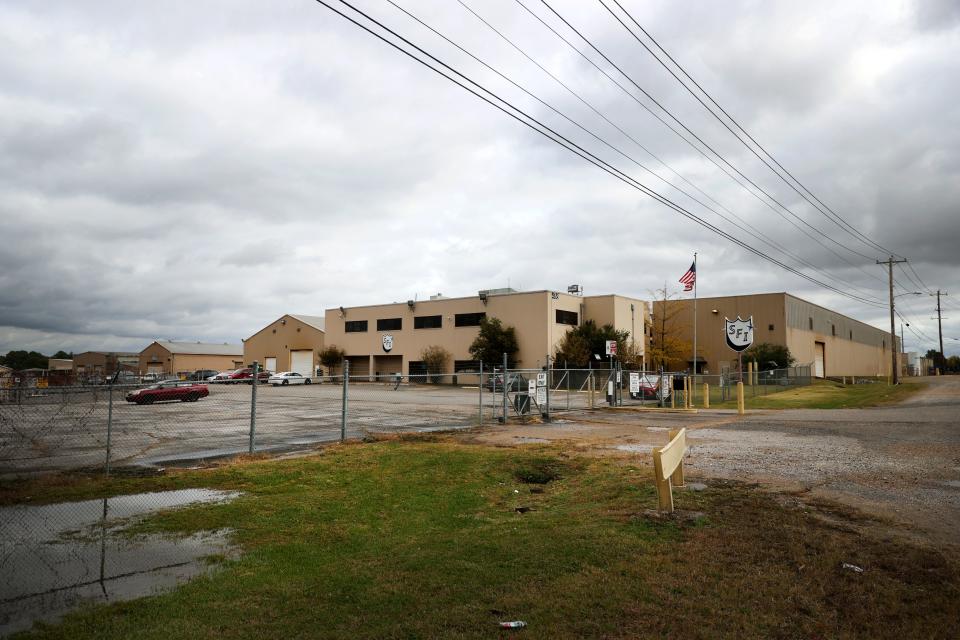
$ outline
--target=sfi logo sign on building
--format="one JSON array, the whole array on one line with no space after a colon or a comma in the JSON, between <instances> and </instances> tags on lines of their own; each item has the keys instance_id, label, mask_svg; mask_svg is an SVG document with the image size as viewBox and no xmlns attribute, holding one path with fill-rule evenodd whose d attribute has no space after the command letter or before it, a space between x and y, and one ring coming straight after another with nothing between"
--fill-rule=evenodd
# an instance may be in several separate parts
<instances>
[{"instance_id":1,"label":"sfi logo sign on building","mask_svg":"<svg viewBox=\"0 0 960 640\"><path fill-rule=\"evenodd\" d=\"M394 341L393 336L388 334L382 336L382 344L384 352L389 352L392 350Z\"/></svg>"},{"instance_id":2,"label":"sfi logo sign on building","mask_svg":"<svg viewBox=\"0 0 960 640\"><path fill-rule=\"evenodd\" d=\"M736 320L732 321L725 317L725 327L726 341L728 346L735 351L740 352L744 351L753 344L754 336L754 328L752 315L746 321L738 316Z\"/></svg>"}]
</instances>

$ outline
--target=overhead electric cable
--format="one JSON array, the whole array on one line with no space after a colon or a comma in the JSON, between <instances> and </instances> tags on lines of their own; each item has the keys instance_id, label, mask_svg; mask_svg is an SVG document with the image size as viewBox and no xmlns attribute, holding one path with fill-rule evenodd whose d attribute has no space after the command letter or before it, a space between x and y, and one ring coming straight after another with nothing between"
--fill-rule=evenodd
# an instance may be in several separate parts
<instances>
[{"instance_id":1,"label":"overhead electric cable","mask_svg":"<svg viewBox=\"0 0 960 640\"><path fill-rule=\"evenodd\" d=\"M492 97L488 98L392 41L330 5L326 0L316 0L317 2L424 66L567 150L584 159L628 185L642 192L680 214L758 256L804 279L851 299L873 306L884 306L820 281L768 255L697 216L566 138L538 120L439 59L375 19L344 0L339 2L378 27ZM497 105L494 99L506 106Z\"/></svg>"},{"instance_id":2,"label":"overhead electric cable","mask_svg":"<svg viewBox=\"0 0 960 640\"><path fill-rule=\"evenodd\" d=\"M737 133L709 106L640 38L616 14L603 0L597 1L658 61L705 109L779 178L812 206L846 232L865 245L873 249L877 249L886 254L894 253L865 235L825 204L804 185L775 158L720 105L716 101L640 24L623 6L618 0L612 0L633 23L680 71L717 109L789 178L788 180Z\"/></svg>"},{"instance_id":3,"label":"overhead electric cable","mask_svg":"<svg viewBox=\"0 0 960 640\"><path fill-rule=\"evenodd\" d=\"M867 296L871 296L855 284L827 272L790 251L758 230L755 232L749 228L749 224L739 216L705 194L704 195L741 223L735 222L686 191L667 180L619 148L564 113L485 61L427 23L419 17L392 0L387 0L390 4L423 27L547 108L665 184L678 191L706 209L740 230L826 277L847 285ZM596 114L670 171L702 193L698 187L685 178L581 96L532 59L530 60ZM484 19L467 7L479 20L487 24Z\"/></svg>"},{"instance_id":4,"label":"overhead electric cable","mask_svg":"<svg viewBox=\"0 0 960 640\"><path fill-rule=\"evenodd\" d=\"M854 250L825 234L789 209L734 166L677 118L624 71L549 4L544 0L539 0L573 32L644 95L667 115L731 169L778 206L780 210L762 198L736 178L710 155L706 153L656 114L657 119L701 155L723 171L759 201L815 242L852 267L879 282L886 283L885 279L867 271L811 235L781 213L780 208L805 226L839 247L866 259L873 260L873 258ZM593 61L520 0L514 0L548 29L597 69L652 115L654 112L601 68Z\"/></svg>"}]
</instances>

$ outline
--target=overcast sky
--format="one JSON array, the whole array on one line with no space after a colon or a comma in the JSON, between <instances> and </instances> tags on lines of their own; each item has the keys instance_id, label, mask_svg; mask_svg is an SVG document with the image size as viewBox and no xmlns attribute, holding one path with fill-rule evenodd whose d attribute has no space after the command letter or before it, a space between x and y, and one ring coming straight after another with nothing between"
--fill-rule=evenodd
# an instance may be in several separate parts
<instances>
[{"instance_id":1,"label":"overcast sky","mask_svg":"<svg viewBox=\"0 0 960 640\"><path fill-rule=\"evenodd\" d=\"M666 283L672 293L698 251L700 297L784 290L886 329L888 309L852 301L770 264L650 199L424 68L312 0L0 2L0 350L140 350L157 337L235 343L286 312L322 315L324 308L388 302L436 294L459 296L494 287L561 290L577 282L590 294L616 293L648 299ZM960 81L960 3L955 0L804 2L620 0L638 21L729 113L826 205L877 243L910 259L926 287L947 290L944 338L947 355L960 352ZM631 158L627 159L473 61L385 2L359 0L356 5L612 164L708 221L802 271L860 297L887 300L881 251L857 241L800 198L704 110L598 2L551 0L551 5L684 124L791 212L742 187L643 109L647 98L631 98L512 0L463 0L570 89L564 88L456 2L396 2ZM935 299L925 295L898 297L898 307L924 339L906 332L907 350L936 348ZM637 96L639 91L583 43L537 0L522 1ZM725 216L789 252L765 245L669 185L675 184ZM898 293L920 290L897 269Z\"/></svg>"}]
</instances>

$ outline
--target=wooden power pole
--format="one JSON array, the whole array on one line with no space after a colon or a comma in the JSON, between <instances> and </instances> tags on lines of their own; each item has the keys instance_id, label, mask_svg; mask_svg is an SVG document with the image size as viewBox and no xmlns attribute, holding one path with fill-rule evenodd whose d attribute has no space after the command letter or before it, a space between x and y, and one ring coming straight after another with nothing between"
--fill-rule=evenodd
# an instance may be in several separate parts
<instances>
[{"instance_id":1,"label":"wooden power pole","mask_svg":"<svg viewBox=\"0 0 960 640\"><path fill-rule=\"evenodd\" d=\"M898 350L896 342L895 313L893 287L894 283L893 278L893 264L908 262L905 259L897 260L891 255L888 261L883 261L877 260L877 264L886 264L888 267L889 289L890 328L891 348L891 384L895 385L899 384Z\"/></svg>"}]
</instances>

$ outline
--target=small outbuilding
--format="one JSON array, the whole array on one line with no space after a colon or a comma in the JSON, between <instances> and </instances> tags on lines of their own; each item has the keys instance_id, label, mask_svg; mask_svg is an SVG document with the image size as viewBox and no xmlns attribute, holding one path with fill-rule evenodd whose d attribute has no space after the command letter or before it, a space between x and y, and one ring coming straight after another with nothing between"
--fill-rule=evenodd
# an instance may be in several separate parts
<instances>
[{"instance_id":1,"label":"small outbuilding","mask_svg":"<svg viewBox=\"0 0 960 640\"><path fill-rule=\"evenodd\" d=\"M319 365L319 355L325 346L325 317L294 314L285 314L243 341L243 356L246 363L257 361L264 370L275 372L286 371L294 371L309 377L316 376Z\"/></svg>"},{"instance_id":2,"label":"small outbuilding","mask_svg":"<svg viewBox=\"0 0 960 640\"><path fill-rule=\"evenodd\" d=\"M149 373L167 376L186 376L198 370L212 370L221 371L239 368L244 365L243 347L238 345L191 342L155 341L139 353L139 370L141 374Z\"/></svg>"}]
</instances>

